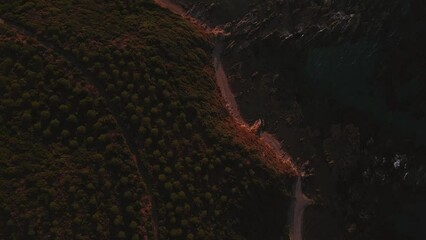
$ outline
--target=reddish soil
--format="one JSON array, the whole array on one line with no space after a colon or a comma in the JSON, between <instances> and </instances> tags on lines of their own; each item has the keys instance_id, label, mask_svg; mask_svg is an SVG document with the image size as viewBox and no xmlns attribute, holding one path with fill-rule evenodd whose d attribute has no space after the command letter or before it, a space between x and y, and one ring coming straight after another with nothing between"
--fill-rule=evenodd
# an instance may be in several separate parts
<instances>
[{"instance_id":1,"label":"reddish soil","mask_svg":"<svg viewBox=\"0 0 426 240\"><path fill-rule=\"evenodd\" d=\"M228 79L224 70L221 59L222 50L222 46L218 39L213 53L213 63L215 71L215 78L225 105L233 119L234 123L238 128L237 133L240 141L247 146L258 150L263 153L262 159L265 165L271 168L276 172L282 174L289 174L297 175L297 181L295 185L295 199L293 204L294 208L291 219L290 234L290 240L302 240L303 221L304 209L312 202L303 194L302 187L302 180L303 172L298 169L293 162L291 156L286 153L282 150L281 143L271 134L266 132L262 133L260 138L253 133L250 127L241 116L238 105L235 100L235 97L229 85ZM188 16L185 9L169 0L155 0L156 3L162 7L168 9L172 12L190 20L207 34L213 35L217 39L224 33L218 27L212 30L198 21Z\"/></svg>"}]
</instances>

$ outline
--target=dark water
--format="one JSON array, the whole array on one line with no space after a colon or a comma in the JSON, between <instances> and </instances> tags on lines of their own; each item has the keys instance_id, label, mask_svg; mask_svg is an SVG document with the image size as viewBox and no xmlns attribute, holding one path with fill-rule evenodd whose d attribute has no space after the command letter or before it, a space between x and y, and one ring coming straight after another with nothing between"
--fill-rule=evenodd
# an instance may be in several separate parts
<instances>
[{"instance_id":1,"label":"dark water","mask_svg":"<svg viewBox=\"0 0 426 240\"><path fill-rule=\"evenodd\" d=\"M395 219L396 225L396 229L399 234L403 236L407 239L418 240L422 240L426 239L426 202L413 202L415 203L406 204L402 206L397 212Z\"/></svg>"},{"instance_id":2,"label":"dark water","mask_svg":"<svg viewBox=\"0 0 426 240\"><path fill-rule=\"evenodd\" d=\"M394 111L386 102L384 86L374 80L381 61L379 51L380 47L374 42L360 42L358 43L349 43L338 46L314 49L309 54L305 70L305 74L308 84L319 90L327 95L331 96L342 105L352 107L362 111L371 116L385 126L396 130L405 135L414 136L419 142L426 143L426 122L416 118L406 112ZM413 90L407 89L415 87L414 83L404 89L398 87L397 92L400 97L406 94Z\"/></svg>"}]
</instances>

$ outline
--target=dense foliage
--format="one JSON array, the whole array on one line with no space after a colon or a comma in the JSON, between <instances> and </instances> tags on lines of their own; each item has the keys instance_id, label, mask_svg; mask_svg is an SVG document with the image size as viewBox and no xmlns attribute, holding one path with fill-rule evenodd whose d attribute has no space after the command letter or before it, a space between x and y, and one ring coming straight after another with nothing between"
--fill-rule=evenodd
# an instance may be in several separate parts
<instances>
[{"instance_id":1,"label":"dense foliage","mask_svg":"<svg viewBox=\"0 0 426 240\"><path fill-rule=\"evenodd\" d=\"M226 130L226 111L219 103L214 83L209 74L210 59L206 52L211 50L207 41L188 24L148 1L80 1L76 0L48 1L31 0L0 3L0 13L6 21L1 30L0 94L1 127L0 178L0 238L35 239L63 238L69 239L141 239L146 236L162 239L225 239L242 236L234 227L238 222L235 212L244 196L260 189L269 188L277 181L258 165L258 155L237 143Z\"/></svg>"},{"instance_id":2,"label":"dense foliage","mask_svg":"<svg viewBox=\"0 0 426 240\"><path fill-rule=\"evenodd\" d=\"M1 227L0 235L3 239L24 238L66 238L70 239L130 237L136 239L145 234L143 229L137 229L141 224L148 225L139 213L141 208L142 198L146 197L143 184L132 160L132 156L114 118L105 107L105 99L101 97L85 77L62 58L44 48L32 40L1 27L0 31L2 60L1 67L1 98L0 102L2 131L1 140L1 172L0 176L1 190Z\"/></svg>"}]
</instances>

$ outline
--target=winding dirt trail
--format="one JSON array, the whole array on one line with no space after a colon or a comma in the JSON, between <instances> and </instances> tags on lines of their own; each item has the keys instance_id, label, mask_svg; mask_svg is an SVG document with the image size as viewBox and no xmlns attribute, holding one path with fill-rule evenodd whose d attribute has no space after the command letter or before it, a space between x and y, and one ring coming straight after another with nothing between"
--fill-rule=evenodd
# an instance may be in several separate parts
<instances>
[{"instance_id":1,"label":"winding dirt trail","mask_svg":"<svg viewBox=\"0 0 426 240\"><path fill-rule=\"evenodd\" d=\"M228 110L238 124L242 125L249 128L249 124L242 117L237 103L230 87L229 82L221 61L223 48L223 44L220 40L216 40L213 55L213 61L215 72L216 83L220 90L222 96L226 103ZM303 172L299 168L297 171L297 180L294 187L295 199L294 197L292 216L290 214L290 240L303 240L303 218L305 209L312 201L305 196L302 190L302 182ZM217 34L223 32L217 28L212 30L198 20L188 16L187 11L181 6L169 0L154 0L158 5L169 10L174 13L183 17L196 25L202 29L208 34L212 33L216 35L216 39L218 39ZM273 150L277 156L279 156L283 159L289 159L289 155L282 150L281 143L271 134L264 131L261 135L261 140Z\"/></svg>"},{"instance_id":2,"label":"winding dirt trail","mask_svg":"<svg viewBox=\"0 0 426 240\"><path fill-rule=\"evenodd\" d=\"M169 10L174 13L178 15L185 16L186 18L187 14L187 11L181 6L169 0L154 0L155 3L160 6Z\"/></svg>"},{"instance_id":3,"label":"winding dirt trail","mask_svg":"<svg viewBox=\"0 0 426 240\"><path fill-rule=\"evenodd\" d=\"M290 239L293 240L302 240L303 238L303 221L304 211L306 207L310 204L311 204L311 200L306 197L303 193L302 188L302 177L300 174L297 179L296 185L295 188L295 196L293 213L292 226L290 234Z\"/></svg>"},{"instance_id":4,"label":"winding dirt trail","mask_svg":"<svg viewBox=\"0 0 426 240\"><path fill-rule=\"evenodd\" d=\"M230 88L228 80L222 64L221 58L223 46L219 41L216 41L215 48L213 54L213 61L215 72L216 82L220 90L221 94L225 101L228 109L233 118L241 124L247 125L241 115L239 109L238 105L232 92Z\"/></svg>"}]
</instances>

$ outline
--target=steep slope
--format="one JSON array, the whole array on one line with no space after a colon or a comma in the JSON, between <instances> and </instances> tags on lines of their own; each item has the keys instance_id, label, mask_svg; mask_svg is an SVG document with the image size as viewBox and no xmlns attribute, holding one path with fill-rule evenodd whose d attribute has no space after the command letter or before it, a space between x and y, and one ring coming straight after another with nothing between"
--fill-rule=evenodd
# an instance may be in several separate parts
<instances>
[{"instance_id":1,"label":"steep slope","mask_svg":"<svg viewBox=\"0 0 426 240\"><path fill-rule=\"evenodd\" d=\"M308 176L303 185L317 204L307 210L306 239L423 239L426 235L420 226L426 222L424 209L419 207L419 215L408 212L426 200L424 150L426 131L424 85L426 55L424 44L426 37L426 4L420 0L394 1L377 0L369 1L338 0L334 1L249 1L246 7L234 11L220 0L201 1L184 1L191 14L214 24L221 24L227 33L223 66L227 72L243 118L251 122L263 118L266 131L274 133L283 141L284 150L301 163L306 163ZM404 221L416 222L411 229ZM229 5L242 3L239 1L229 1Z\"/></svg>"},{"instance_id":2,"label":"steep slope","mask_svg":"<svg viewBox=\"0 0 426 240\"><path fill-rule=\"evenodd\" d=\"M5 238L28 239L68 238L75 239L213 239L237 239L246 237L257 230L269 229L271 238L285 234L284 229L271 226L263 220L274 216L277 225L284 226L286 219L284 203L289 202L289 175L279 176L273 171L265 169L259 160L265 155L256 149L251 138L237 131L220 98L212 76L212 67L209 55L211 44L194 26L169 13L150 1L14 1L0 4L2 22L1 78L1 138L7 147L2 148L0 162L5 172L1 175L0 236ZM32 156L41 148L46 149L39 156ZM35 197L37 191L47 192ZM27 179L18 177L28 174ZM263 211L249 211L255 208Z\"/></svg>"}]
</instances>

